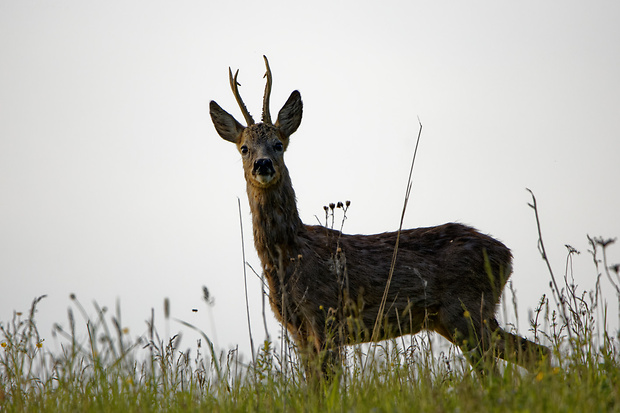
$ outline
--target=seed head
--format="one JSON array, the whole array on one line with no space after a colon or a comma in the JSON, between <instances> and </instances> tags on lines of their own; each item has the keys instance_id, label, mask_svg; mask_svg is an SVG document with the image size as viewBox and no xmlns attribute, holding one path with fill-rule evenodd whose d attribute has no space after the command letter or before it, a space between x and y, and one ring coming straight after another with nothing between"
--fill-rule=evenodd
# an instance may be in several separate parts
<instances>
[{"instance_id":1,"label":"seed head","mask_svg":"<svg viewBox=\"0 0 620 413\"><path fill-rule=\"evenodd\" d=\"M165 298L164 301L164 316L167 320L170 316L170 302L168 298Z\"/></svg>"}]
</instances>

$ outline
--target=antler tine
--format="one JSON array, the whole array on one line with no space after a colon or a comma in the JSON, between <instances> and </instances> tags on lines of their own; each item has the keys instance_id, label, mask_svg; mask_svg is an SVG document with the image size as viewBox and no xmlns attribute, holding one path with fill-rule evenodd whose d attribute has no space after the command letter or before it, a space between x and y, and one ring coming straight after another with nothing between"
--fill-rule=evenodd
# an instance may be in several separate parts
<instances>
[{"instance_id":1,"label":"antler tine","mask_svg":"<svg viewBox=\"0 0 620 413\"><path fill-rule=\"evenodd\" d=\"M238 86L241 85L237 82L237 78L239 70L237 70L234 76L232 75L232 71L229 67L229 77L230 83L233 93L242 112L248 126L252 125L255 123L252 117L246 107L239 93Z\"/></svg>"},{"instance_id":2,"label":"antler tine","mask_svg":"<svg viewBox=\"0 0 620 413\"><path fill-rule=\"evenodd\" d=\"M266 84L263 102L262 122L266 124L272 125L272 122L270 114L269 105L270 96L272 85L272 76L270 68L267 57L263 55L266 67L266 72L264 76L267 80L266 79Z\"/></svg>"}]
</instances>

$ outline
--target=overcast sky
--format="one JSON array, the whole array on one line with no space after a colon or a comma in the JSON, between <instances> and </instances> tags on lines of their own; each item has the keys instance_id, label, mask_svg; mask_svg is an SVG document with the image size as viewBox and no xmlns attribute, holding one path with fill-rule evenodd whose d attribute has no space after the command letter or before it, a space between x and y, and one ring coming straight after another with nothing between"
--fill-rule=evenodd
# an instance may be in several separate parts
<instances>
[{"instance_id":1,"label":"overcast sky","mask_svg":"<svg viewBox=\"0 0 620 413\"><path fill-rule=\"evenodd\" d=\"M549 277L537 249L536 227L526 186L536 193L548 252L558 275L564 274L567 243L583 252L575 258L576 280L581 289L592 289L596 275L585 235L612 237L620 236L620 158L620 4L616 1L306 1L16 1L0 0L0 320L7 322L15 311L27 311L33 297L47 293L38 313L42 335L48 338L54 321L65 325L71 292L90 310L92 300L111 308L120 300L124 322L135 336L143 332L152 307L161 321L165 296L171 299L172 316L196 324L215 339L219 348L248 347L237 197L241 200L247 258L255 269L261 268L253 248L249 211L239 153L216 134L207 111L211 99L242 120L228 83L228 67L240 70L241 93L251 113L259 119L264 85L263 53L269 57L273 73L272 113L277 113L293 89L301 91L305 116L286 154L303 221L313 224L329 202L352 200L344 232L373 233L397 229L419 118L424 125L405 227L431 226L451 221L467 223L504 241L516 256L513 278L520 310L520 332L528 334L527 313L548 290ZM260 282L248 275L253 333L261 340ZM201 298L204 284L215 299L211 318ZM610 262L620 262L620 244L610 248ZM268 309L273 336L278 332ZM171 332L183 329L172 321Z\"/></svg>"}]
</instances>

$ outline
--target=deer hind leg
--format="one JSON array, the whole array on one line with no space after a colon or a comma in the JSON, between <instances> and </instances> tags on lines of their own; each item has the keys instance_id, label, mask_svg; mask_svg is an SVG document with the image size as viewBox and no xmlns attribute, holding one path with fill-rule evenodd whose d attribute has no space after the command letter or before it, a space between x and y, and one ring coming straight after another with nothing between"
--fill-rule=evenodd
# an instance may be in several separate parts
<instances>
[{"instance_id":1,"label":"deer hind leg","mask_svg":"<svg viewBox=\"0 0 620 413\"><path fill-rule=\"evenodd\" d=\"M551 353L548 348L503 330L494 317L485 320L464 310L464 315L453 314L445 315L435 330L460 348L465 356L479 374L484 375L497 372L495 360L499 358L519 365L527 369L531 369L548 362Z\"/></svg>"},{"instance_id":2,"label":"deer hind leg","mask_svg":"<svg viewBox=\"0 0 620 413\"><path fill-rule=\"evenodd\" d=\"M495 319L491 319L489 323L494 335L498 337L496 346L497 356L505 360L519 365L529 370L550 363L551 353L550 349L542 345L533 342L504 330L500 327Z\"/></svg>"},{"instance_id":3,"label":"deer hind leg","mask_svg":"<svg viewBox=\"0 0 620 413\"><path fill-rule=\"evenodd\" d=\"M465 310L449 309L453 311L441 310L439 316L439 321L435 327L435 331L439 333L461 349L464 355L472 366L482 377L491 374L497 374L495 358L497 356L493 351L493 331L488 320L483 320L481 316Z\"/></svg>"}]
</instances>

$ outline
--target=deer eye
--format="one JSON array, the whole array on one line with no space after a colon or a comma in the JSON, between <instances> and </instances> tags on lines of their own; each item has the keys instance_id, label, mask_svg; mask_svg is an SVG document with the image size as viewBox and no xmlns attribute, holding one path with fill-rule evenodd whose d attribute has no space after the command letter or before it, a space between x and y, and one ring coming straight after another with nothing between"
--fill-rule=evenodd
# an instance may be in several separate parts
<instances>
[{"instance_id":1,"label":"deer eye","mask_svg":"<svg viewBox=\"0 0 620 413\"><path fill-rule=\"evenodd\" d=\"M277 142L274 146L274 149L279 152L283 151L283 144L281 142Z\"/></svg>"},{"instance_id":2,"label":"deer eye","mask_svg":"<svg viewBox=\"0 0 620 413\"><path fill-rule=\"evenodd\" d=\"M243 145L240 149L241 153L244 155L246 155L249 151L248 147L245 145Z\"/></svg>"}]
</instances>

